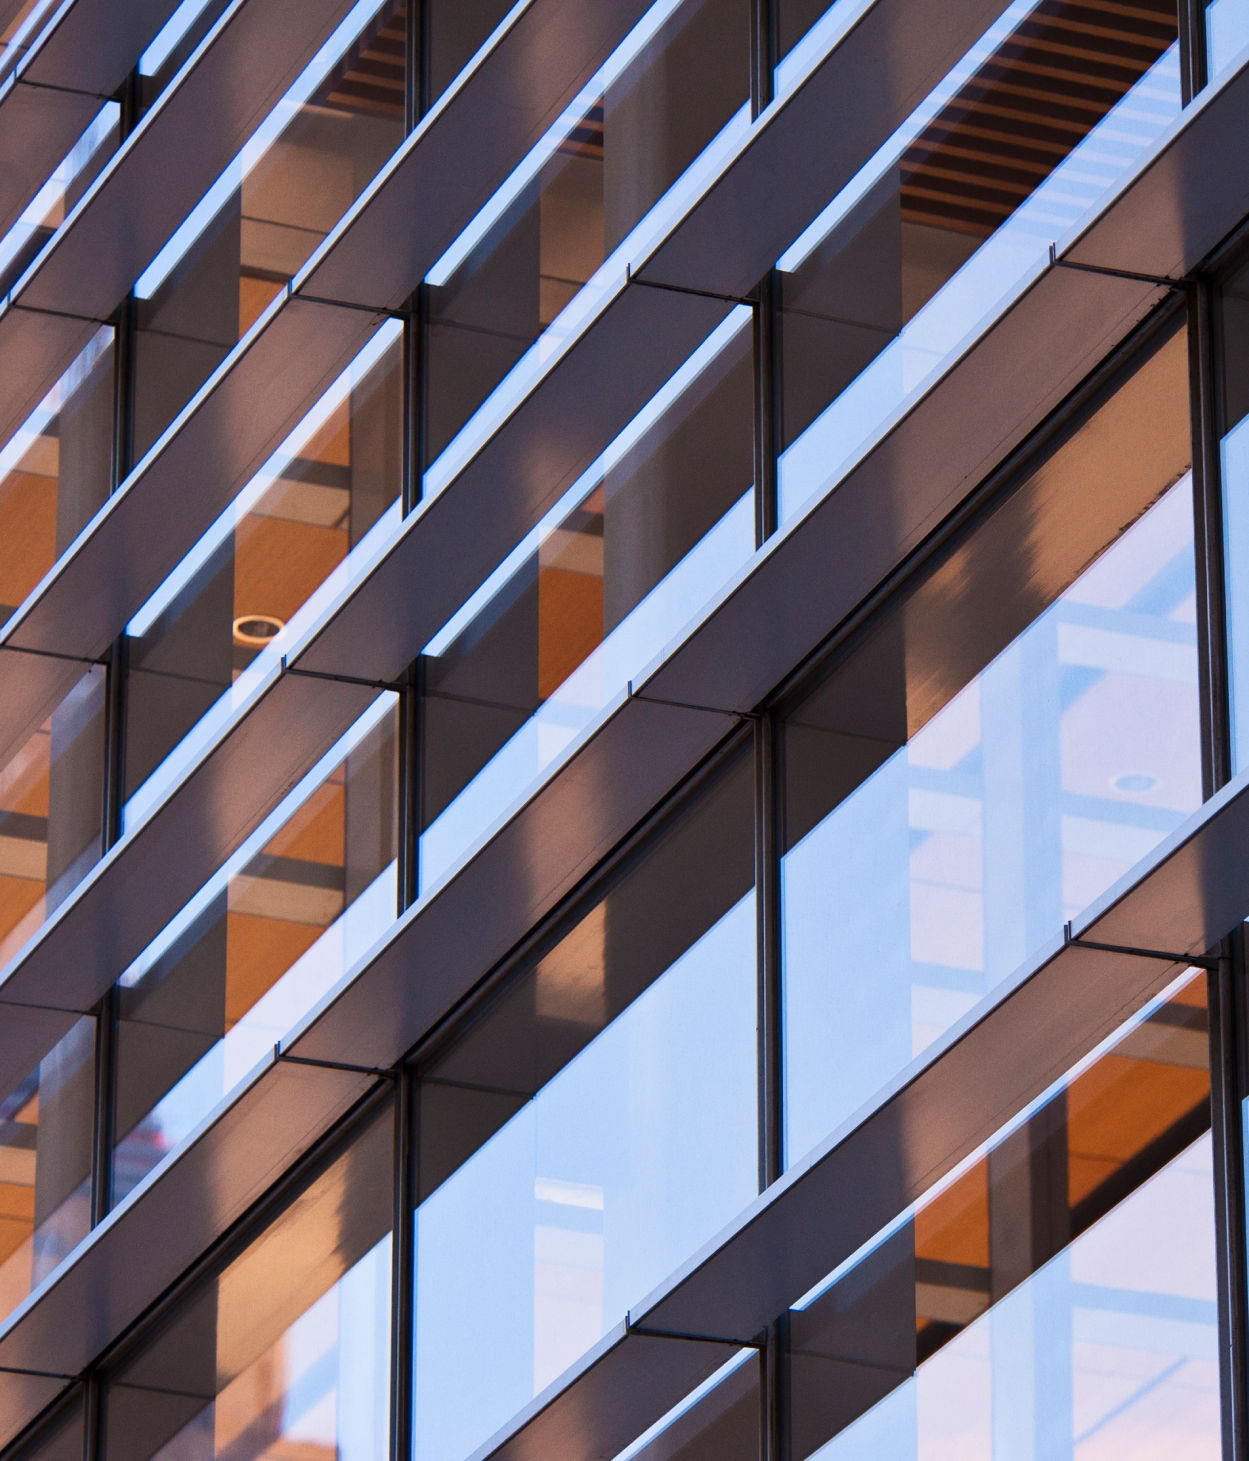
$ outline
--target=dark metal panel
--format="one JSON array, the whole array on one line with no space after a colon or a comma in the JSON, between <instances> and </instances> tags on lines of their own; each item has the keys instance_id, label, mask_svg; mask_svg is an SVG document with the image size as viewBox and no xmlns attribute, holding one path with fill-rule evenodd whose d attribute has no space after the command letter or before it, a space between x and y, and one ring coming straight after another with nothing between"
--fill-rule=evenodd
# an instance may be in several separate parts
<instances>
[{"instance_id":1,"label":"dark metal panel","mask_svg":"<svg viewBox=\"0 0 1249 1461\"><path fill-rule=\"evenodd\" d=\"M721 300L628 286L611 301L593 327L577 339L450 484L410 516L394 546L298 660L301 668L386 679L397 675L671 375L726 315L731 306Z\"/></svg>"},{"instance_id":2,"label":"dark metal panel","mask_svg":"<svg viewBox=\"0 0 1249 1461\"><path fill-rule=\"evenodd\" d=\"M678 1340L630 1333L622 1321L560 1378L522 1410L507 1427L476 1451L469 1461L582 1461L615 1456L737 1352L733 1346L693 1340Z\"/></svg>"},{"instance_id":3,"label":"dark metal panel","mask_svg":"<svg viewBox=\"0 0 1249 1461\"><path fill-rule=\"evenodd\" d=\"M87 1012L131 962L374 698L377 692L360 686L285 676L273 685L248 714L243 714L146 823L123 838L59 908L0 985L0 1004L32 1005Z\"/></svg>"},{"instance_id":4,"label":"dark metal panel","mask_svg":"<svg viewBox=\"0 0 1249 1461\"><path fill-rule=\"evenodd\" d=\"M6 642L23 647L92 656L99 655L273 451L362 346L379 320L369 313L289 299L224 362L97 516L95 527L62 557L45 587L7 634Z\"/></svg>"},{"instance_id":5,"label":"dark metal panel","mask_svg":"<svg viewBox=\"0 0 1249 1461\"><path fill-rule=\"evenodd\" d=\"M345 0L236 0L69 216L41 263L26 275L18 294L27 307L103 317L108 315L325 40L346 9Z\"/></svg>"},{"instance_id":6,"label":"dark metal panel","mask_svg":"<svg viewBox=\"0 0 1249 1461\"><path fill-rule=\"evenodd\" d=\"M69 1385L68 1379L31 1374L0 1372L0 1446L6 1445Z\"/></svg>"},{"instance_id":7,"label":"dark metal panel","mask_svg":"<svg viewBox=\"0 0 1249 1461\"><path fill-rule=\"evenodd\" d=\"M996 0L878 0L805 83L762 120L753 141L639 271L644 278L737 294L746 292L904 120L1006 7ZM819 138L836 138L836 146L812 146Z\"/></svg>"},{"instance_id":8,"label":"dark metal panel","mask_svg":"<svg viewBox=\"0 0 1249 1461\"><path fill-rule=\"evenodd\" d=\"M1115 200L1062 255L1073 262L1176 277L1192 269L1249 211L1249 158L1240 142L1249 127L1249 70L1248 66L1198 96L1164 140L1126 179Z\"/></svg>"},{"instance_id":9,"label":"dark metal panel","mask_svg":"<svg viewBox=\"0 0 1249 1461\"><path fill-rule=\"evenodd\" d=\"M36 1065L71 1028L79 1017L73 1013L39 1008L11 1006L4 1009L0 1025L4 1034L0 1044L0 1101L8 1096L32 1071Z\"/></svg>"},{"instance_id":10,"label":"dark metal panel","mask_svg":"<svg viewBox=\"0 0 1249 1461\"><path fill-rule=\"evenodd\" d=\"M395 308L405 300L461 230L525 156L647 8L648 0L533 0L455 95L446 97L422 123L301 274L297 286L315 296ZM454 209L442 202L454 198Z\"/></svg>"},{"instance_id":11,"label":"dark metal panel","mask_svg":"<svg viewBox=\"0 0 1249 1461\"><path fill-rule=\"evenodd\" d=\"M0 94L0 237L6 233L64 158L102 105L99 95L54 90L13 81Z\"/></svg>"},{"instance_id":12,"label":"dark metal panel","mask_svg":"<svg viewBox=\"0 0 1249 1461\"><path fill-rule=\"evenodd\" d=\"M1148 283L1049 267L807 517L789 524L757 557L758 566L644 684L644 693L670 700L748 710L770 692L1030 432L1163 295Z\"/></svg>"},{"instance_id":13,"label":"dark metal panel","mask_svg":"<svg viewBox=\"0 0 1249 1461\"><path fill-rule=\"evenodd\" d=\"M369 964L306 1028L283 1043L299 1055L366 1065L389 1065L432 1029L491 967L651 810L657 801L735 726L732 717L628 699L580 749L450 882L407 914Z\"/></svg>"},{"instance_id":14,"label":"dark metal panel","mask_svg":"<svg viewBox=\"0 0 1249 1461\"><path fill-rule=\"evenodd\" d=\"M207 1121L179 1154L132 1193L97 1227L0 1329L0 1366L75 1374L87 1365L155 1300L374 1082L368 1075L273 1062L271 1055L242 1094Z\"/></svg>"},{"instance_id":15,"label":"dark metal panel","mask_svg":"<svg viewBox=\"0 0 1249 1461\"><path fill-rule=\"evenodd\" d=\"M0 442L6 442L40 402L99 326L97 320L75 318L69 315L33 312L11 304L0 315Z\"/></svg>"},{"instance_id":16,"label":"dark metal panel","mask_svg":"<svg viewBox=\"0 0 1249 1461\"><path fill-rule=\"evenodd\" d=\"M89 667L79 661L40 655L23 654L0 647L0 766L5 765L13 754L38 728L73 685Z\"/></svg>"},{"instance_id":17,"label":"dark metal panel","mask_svg":"<svg viewBox=\"0 0 1249 1461\"><path fill-rule=\"evenodd\" d=\"M88 91L101 98L112 96L175 9L179 0L128 0L121 6L114 0L76 0L64 7L40 38L38 47L24 59L18 73L21 80L42 86Z\"/></svg>"}]
</instances>

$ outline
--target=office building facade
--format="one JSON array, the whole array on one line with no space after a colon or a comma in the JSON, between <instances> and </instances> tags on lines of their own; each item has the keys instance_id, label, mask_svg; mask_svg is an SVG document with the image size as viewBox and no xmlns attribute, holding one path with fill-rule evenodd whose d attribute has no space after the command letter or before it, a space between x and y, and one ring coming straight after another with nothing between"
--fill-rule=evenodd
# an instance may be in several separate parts
<instances>
[{"instance_id":1,"label":"office building facade","mask_svg":"<svg viewBox=\"0 0 1249 1461\"><path fill-rule=\"evenodd\" d=\"M1249 6L1242 0L171 0L0 0L0 1461L808 1461L1246 1457L1249 1451L1245 964L1249 862Z\"/></svg>"}]
</instances>

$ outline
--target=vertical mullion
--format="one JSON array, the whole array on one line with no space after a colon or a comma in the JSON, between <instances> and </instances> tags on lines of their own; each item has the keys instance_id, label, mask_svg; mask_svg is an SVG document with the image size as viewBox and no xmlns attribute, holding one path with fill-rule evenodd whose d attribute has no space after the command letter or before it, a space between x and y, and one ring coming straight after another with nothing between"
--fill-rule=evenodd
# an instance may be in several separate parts
<instances>
[{"instance_id":1,"label":"vertical mullion","mask_svg":"<svg viewBox=\"0 0 1249 1461\"><path fill-rule=\"evenodd\" d=\"M1239 929L1221 943L1219 967L1207 977L1213 1166L1223 1440L1226 1461L1249 1461L1249 1362L1246 1327L1249 1310L1242 1118L1244 940ZM1218 393L1219 369L1215 288L1208 278L1197 278L1190 293L1189 330L1195 557L1203 793L1208 800L1232 775ZM1204 31L1188 28L1190 68L1198 89L1204 81ZM1185 31L1185 12L1196 9L1198 21L1204 18L1204 0L1185 0L1180 23Z\"/></svg>"},{"instance_id":2,"label":"vertical mullion","mask_svg":"<svg viewBox=\"0 0 1249 1461\"><path fill-rule=\"evenodd\" d=\"M389 1438L390 1461L408 1461L412 1451L415 1294L416 1086L414 1067L401 1060L395 1084L393 1181L391 1341ZM398 914L402 914L416 902L419 891L421 704L420 660L409 668L399 705L398 804ZM406 516L421 499L425 446L425 409L424 288L419 283L410 299L404 326L404 448L401 510ZM405 32L405 136L413 131L429 107L429 33L431 0L407 0Z\"/></svg>"},{"instance_id":3,"label":"vertical mullion","mask_svg":"<svg viewBox=\"0 0 1249 1461\"><path fill-rule=\"evenodd\" d=\"M771 269L757 285L753 324L754 416L755 541L758 547L775 531L778 524L778 495L777 462L780 439L780 333L781 327L780 304L781 281L777 270Z\"/></svg>"},{"instance_id":4,"label":"vertical mullion","mask_svg":"<svg viewBox=\"0 0 1249 1461\"><path fill-rule=\"evenodd\" d=\"M755 723L755 855L758 1006L757 1020L758 1074L758 1155L760 1191L783 1175L783 1093L779 878L779 729L775 712L766 709Z\"/></svg>"},{"instance_id":5,"label":"vertical mullion","mask_svg":"<svg viewBox=\"0 0 1249 1461\"><path fill-rule=\"evenodd\" d=\"M1205 9L1207 0L1178 0L1178 11L1182 105L1186 106L1207 83L1207 42Z\"/></svg>"}]
</instances>

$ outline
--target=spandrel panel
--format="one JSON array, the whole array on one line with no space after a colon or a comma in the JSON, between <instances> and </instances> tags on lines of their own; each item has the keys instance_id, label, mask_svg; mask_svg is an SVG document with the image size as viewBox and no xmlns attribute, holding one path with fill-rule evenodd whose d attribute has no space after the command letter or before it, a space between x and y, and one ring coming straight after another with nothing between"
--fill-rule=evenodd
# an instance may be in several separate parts
<instances>
[{"instance_id":1,"label":"spandrel panel","mask_svg":"<svg viewBox=\"0 0 1249 1461\"><path fill-rule=\"evenodd\" d=\"M125 777L127 826L158 791L154 773L252 665L257 676L286 650L316 606L348 570L348 555L372 533L382 534L397 522L402 456L402 331L398 321L387 321L128 626L128 704Z\"/></svg>"},{"instance_id":2,"label":"spandrel panel","mask_svg":"<svg viewBox=\"0 0 1249 1461\"><path fill-rule=\"evenodd\" d=\"M230 0L182 0L138 60L138 101L141 112L146 113L173 79L230 4Z\"/></svg>"},{"instance_id":3,"label":"spandrel panel","mask_svg":"<svg viewBox=\"0 0 1249 1461\"><path fill-rule=\"evenodd\" d=\"M82 673L53 709L32 731L18 730L14 740L0 751L0 968L9 963L100 859L101 847L104 760L104 710L105 670L93 665Z\"/></svg>"},{"instance_id":4,"label":"spandrel panel","mask_svg":"<svg viewBox=\"0 0 1249 1461\"><path fill-rule=\"evenodd\" d=\"M427 58L428 104L432 106L467 65L511 10L508 0L428 0L423 9Z\"/></svg>"},{"instance_id":5,"label":"spandrel panel","mask_svg":"<svg viewBox=\"0 0 1249 1461\"><path fill-rule=\"evenodd\" d=\"M761 1359L757 1351L740 1352L617 1457L615 1461L759 1461L761 1433Z\"/></svg>"},{"instance_id":6,"label":"spandrel panel","mask_svg":"<svg viewBox=\"0 0 1249 1461\"><path fill-rule=\"evenodd\" d=\"M1082 1063L1027 1119L1016 1121L877 1240L865 1257L790 1315L790 1413L794 1461L965 1457L1095 1461L1124 1457L1218 1458L1221 1453L1215 1247L1205 976L1190 970L1093 1058Z\"/></svg>"},{"instance_id":7,"label":"spandrel panel","mask_svg":"<svg viewBox=\"0 0 1249 1461\"><path fill-rule=\"evenodd\" d=\"M757 1193L756 992L753 874L753 767L749 756L739 758L676 817L637 864L566 933L514 976L466 1034L420 1077L419 1100L415 1392L416 1455L423 1461L461 1461L566 1369L666 1275L732 1218Z\"/></svg>"},{"instance_id":8,"label":"spandrel panel","mask_svg":"<svg viewBox=\"0 0 1249 1461\"><path fill-rule=\"evenodd\" d=\"M744 0L687 0L676 6L660 2L597 74L604 91L575 116L570 112L532 153L527 166L499 193L427 276L426 466L434 462L486 398L575 297L622 241L748 101L749 9Z\"/></svg>"},{"instance_id":9,"label":"spandrel panel","mask_svg":"<svg viewBox=\"0 0 1249 1461\"><path fill-rule=\"evenodd\" d=\"M134 452L140 458L318 246L403 140L405 28L403 0L386 0L376 8L361 0L185 221L136 284Z\"/></svg>"},{"instance_id":10,"label":"spandrel panel","mask_svg":"<svg viewBox=\"0 0 1249 1461\"><path fill-rule=\"evenodd\" d=\"M422 661L423 685L421 888L432 886L617 694L656 657L754 550L751 313L739 306L427 647Z\"/></svg>"},{"instance_id":11,"label":"spandrel panel","mask_svg":"<svg viewBox=\"0 0 1249 1461\"><path fill-rule=\"evenodd\" d=\"M112 473L113 381L113 328L99 329L33 413L0 451L0 621L9 618L108 498Z\"/></svg>"},{"instance_id":12,"label":"spandrel panel","mask_svg":"<svg viewBox=\"0 0 1249 1461\"><path fill-rule=\"evenodd\" d=\"M112 1200L121 1201L274 1046L383 934L397 916L396 841L396 700L387 693L333 748L218 875L123 976L116 991L117 1057Z\"/></svg>"},{"instance_id":13,"label":"spandrel panel","mask_svg":"<svg viewBox=\"0 0 1249 1461\"><path fill-rule=\"evenodd\" d=\"M6 1316L42 1282L87 1234L91 1225L92 1158L94 1137L96 1024L94 1018L83 1016L0 1103L0 1318Z\"/></svg>"},{"instance_id":14,"label":"spandrel panel","mask_svg":"<svg viewBox=\"0 0 1249 1461\"><path fill-rule=\"evenodd\" d=\"M119 104L111 101L105 103L63 160L0 241L0 296L8 294L116 151L119 144Z\"/></svg>"},{"instance_id":15,"label":"spandrel panel","mask_svg":"<svg viewBox=\"0 0 1249 1461\"><path fill-rule=\"evenodd\" d=\"M225 1270L187 1297L141 1350L106 1380L105 1440L110 1461L175 1461L179 1458L256 1461L265 1456L301 1457L305 1461L385 1461L388 1451L393 1120L388 1105L350 1144Z\"/></svg>"},{"instance_id":16,"label":"spandrel panel","mask_svg":"<svg viewBox=\"0 0 1249 1461\"><path fill-rule=\"evenodd\" d=\"M1185 336L1172 338L864 633L785 723L786 824L782 879L788 1161L799 1160L1200 806L1201 773Z\"/></svg>"},{"instance_id":17,"label":"spandrel panel","mask_svg":"<svg viewBox=\"0 0 1249 1461\"><path fill-rule=\"evenodd\" d=\"M1063 0L1041 0L1037 5L1013 4L877 155L823 209L780 257L783 379L779 494L783 521L835 484L875 430L946 367L964 341L1048 258L1051 245L1105 194L1180 113L1180 90L1176 11L1172 0L1106 11Z\"/></svg>"}]
</instances>

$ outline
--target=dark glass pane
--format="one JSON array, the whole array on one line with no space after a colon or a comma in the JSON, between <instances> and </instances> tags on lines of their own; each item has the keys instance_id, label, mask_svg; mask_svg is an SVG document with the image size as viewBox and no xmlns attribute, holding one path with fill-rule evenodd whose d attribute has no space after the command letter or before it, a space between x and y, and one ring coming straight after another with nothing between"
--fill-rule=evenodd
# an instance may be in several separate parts
<instances>
[{"instance_id":1,"label":"dark glass pane","mask_svg":"<svg viewBox=\"0 0 1249 1461\"><path fill-rule=\"evenodd\" d=\"M844 650L786 720L783 884L787 1073L787 1161L796 1161L904 1068L1200 805L1201 781L1186 338L1176 333Z\"/></svg>"},{"instance_id":2,"label":"dark glass pane","mask_svg":"<svg viewBox=\"0 0 1249 1461\"><path fill-rule=\"evenodd\" d=\"M292 639L285 628L399 496L402 453L402 347L400 326L392 320L384 326L130 624L127 735L125 776L128 799L263 651L275 659Z\"/></svg>"},{"instance_id":3,"label":"dark glass pane","mask_svg":"<svg viewBox=\"0 0 1249 1461\"><path fill-rule=\"evenodd\" d=\"M1176 117L1181 106L1175 0L1105 10L1076 0L1041 0L1023 17L1012 7L870 162L817 215L781 256L783 396L780 492L783 519L832 486L874 432L933 379L943 363L1048 257L1053 242L1094 204Z\"/></svg>"},{"instance_id":4,"label":"dark glass pane","mask_svg":"<svg viewBox=\"0 0 1249 1461\"><path fill-rule=\"evenodd\" d=\"M480 592L430 644L424 656L421 887L430 887L599 712L674 639L712 594L749 556L754 547L751 334L749 309L737 309L492 577L486 602L477 607Z\"/></svg>"},{"instance_id":5,"label":"dark glass pane","mask_svg":"<svg viewBox=\"0 0 1249 1461\"><path fill-rule=\"evenodd\" d=\"M339 26L334 62L315 59L136 284L135 408L134 427L136 457L146 451L311 254L404 138L404 0L384 0L369 21Z\"/></svg>"},{"instance_id":6,"label":"dark glass pane","mask_svg":"<svg viewBox=\"0 0 1249 1461\"><path fill-rule=\"evenodd\" d=\"M1036 1113L995 1137L987 1152L927 1196L853 1268L790 1314L790 1402L794 1461L819 1453L827 1461L869 1458L1028 1456L1039 1460L1139 1456L1220 1456L1218 1336L1205 977L1190 971L1124 1029L1109 1049L1071 1074Z\"/></svg>"},{"instance_id":7,"label":"dark glass pane","mask_svg":"<svg viewBox=\"0 0 1249 1461\"><path fill-rule=\"evenodd\" d=\"M384 696L347 737L350 748L321 773L315 770L240 851L218 877L122 977L119 989L113 1201L120 1201L245 1076L381 935L396 916L395 825L396 750L394 696Z\"/></svg>"},{"instance_id":8,"label":"dark glass pane","mask_svg":"<svg viewBox=\"0 0 1249 1461\"><path fill-rule=\"evenodd\" d=\"M465 1033L420 1076L415 1425L418 1457L461 1461L571 1364L672 1269L716 1232L755 1195L757 1184L756 990L753 876L753 762L743 755L676 815L646 852L575 925L518 969Z\"/></svg>"},{"instance_id":9,"label":"dark glass pane","mask_svg":"<svg viewBox=\"0 0 1249 1461\"><path fill-rule=\"evenodd\" d=\"M427 353L428 373L426 465L435 460L482 402L641 219L748 100L749 9L746 0L686 0L645 45L625 44L608 65L605 91L580 118L562 127L554 150L542 149L529 181L504 210L488 214L490 229L449 252L429 276Z\"/></svg>"},{"instance_id":10,"label":"dark glass pane","mask_svg":"<svg viewBox=\"0 0 1249 1461\"><path fill-rule=\"evenodd\" d=\"M508 0L426 0L423 10L427 41L428 104L432 106L470 61L511 9Z\"/></svg>"},{"instance_id":11,"label":"dark glass pane","mask_svg":"<svg viewBox=\"0 0 1249 1461\"><path fill-rule=\"evenodd\" d=\"M108 497L112 470L113 379L113 330L104 326L96 334L21 428L0 451L0 620L7 619L31 592Z\"/></svg>"},{"instance_id":12,"label":"dark glass pane","mask_svg":"<svg viewBox=\"0 0 1249 1461\"><path fill-rule=\"evenodd\" d=\"M81 1017L18 1086L0 1100L0 1318L10 1313L61 1261L87 1233L91 1225L91 1183L95 1098L95 1019Z\"/></svg>"},{"instance_id":13,"label":"dark glass pane","mask_svg":"<svg viewBox=\"0 0 1249 1461\"><path fill-rule=\"evenodd\" d=\"M390 1244L393 1138L389 1106L224 1270L191 1295L107 1383L105 1422L108 1461L209 1461L258 1461L263 1456L299 1457L303 1461L386 1461L388 1442Z\"/></svg>"}]
</instances>

